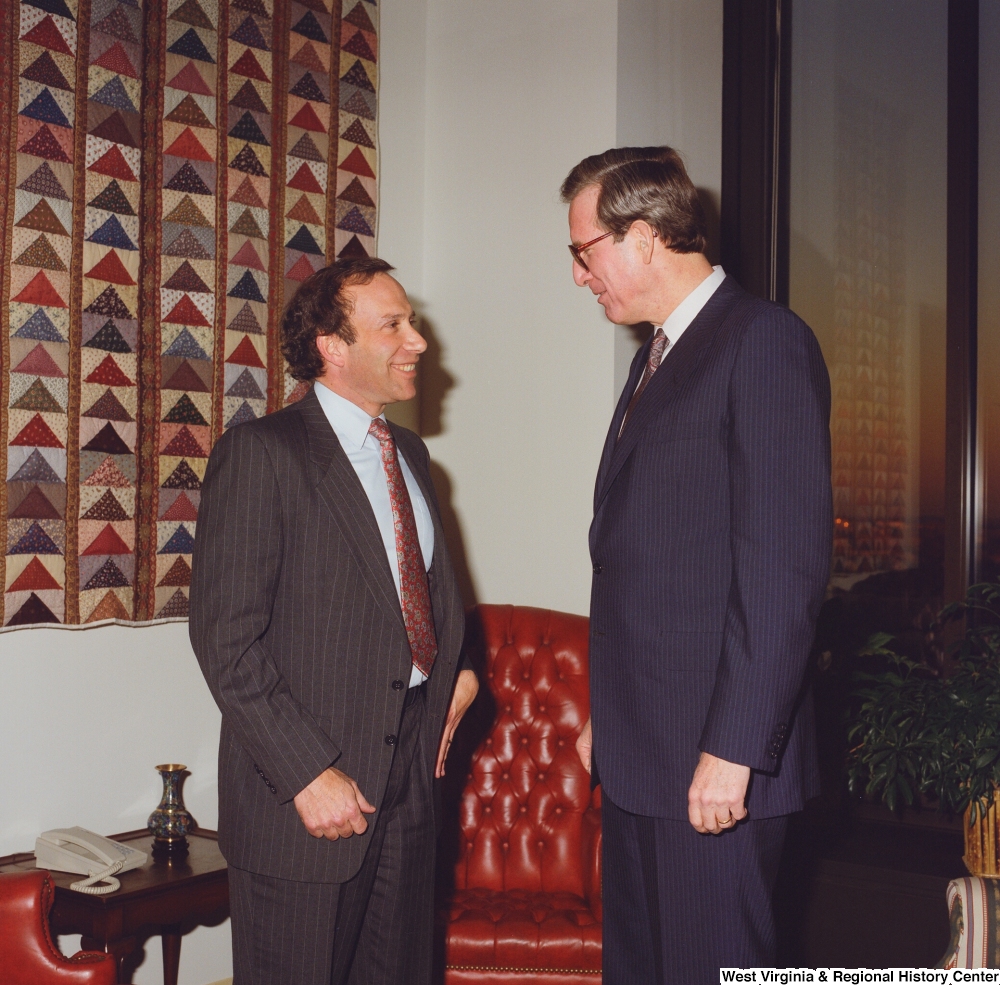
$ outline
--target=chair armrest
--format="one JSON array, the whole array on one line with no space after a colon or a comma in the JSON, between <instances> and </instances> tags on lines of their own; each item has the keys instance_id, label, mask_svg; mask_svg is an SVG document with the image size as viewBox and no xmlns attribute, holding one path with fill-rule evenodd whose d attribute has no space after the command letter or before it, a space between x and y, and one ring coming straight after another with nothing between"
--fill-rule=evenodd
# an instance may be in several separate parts
<instances>
[{"instance_id":1,"label":"chair armrest","mask_svg":"<svg viewBox=\"0 0 1000 985\"><path fill-rule=\"evenodd\" d=\"M601 810L599 806L590 806L582 817L581 847L582 855L583 889L584 896L596 918L602 921L603 915L601 884L601 853L602 843L601 820Z\"/></svg>"}]
</instances>

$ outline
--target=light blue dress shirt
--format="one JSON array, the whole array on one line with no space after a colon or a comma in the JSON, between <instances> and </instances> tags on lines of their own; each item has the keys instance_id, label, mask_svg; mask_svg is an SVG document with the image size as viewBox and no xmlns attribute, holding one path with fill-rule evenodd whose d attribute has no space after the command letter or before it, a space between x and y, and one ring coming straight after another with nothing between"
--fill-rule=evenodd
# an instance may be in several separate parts
<instances>
[{"instance_id":1,"label":"light blue dress shirt","mask_svg":"<svg viewBox=\"0 0 1000 985\"><path fill-rule=\"evenodd\" d=\"M391 504L379 441L368 433L373 420L364 410L317 381L313 386L322 408L368 497L382 538L396 590L400 595L400 577ZM397 446L397 456L413 508L419 542L426 569L430 568L434 550L434 529L430 512L418 483ZM413 665L409 687L421 684L427 678Z\"/></svg>"}]
</instances>

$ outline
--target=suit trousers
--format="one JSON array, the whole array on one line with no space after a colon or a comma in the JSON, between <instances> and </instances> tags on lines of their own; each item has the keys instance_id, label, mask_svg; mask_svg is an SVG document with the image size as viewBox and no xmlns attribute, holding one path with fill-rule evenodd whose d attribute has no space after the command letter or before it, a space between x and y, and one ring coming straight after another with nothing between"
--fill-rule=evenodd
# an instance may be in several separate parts
<instances>
[{"instance_id":1,"label":"suit trousers","mask_svg":"<svg viewBox=\"0 0 1000 985\"><path fill-rule=\"evenodd\" d=\"M717 985L720 967L774 967L775 941L772 895L787 824L787 817L745 821L719 836L698 834L689 822L633 814L618 807L604 794L602 799L603 869L603 983L612 985Z\"/></svg>"},{"instance_id":2,"label":"suit trousers","mask_svg":"<svg viewBox=\"0 0 1000 985\"><path fill-rule=\"evenodd\" d=\"M425 688L420 688L405 708L386 790L374 826L363 836L372 838L359 872L344 884L299 882L279 879L230 867L229 874L234 961L234 985L427 985L431 978L435 847L432 778L427 768L416 765L432 761L425 744L434 740L422 728L426 703Z\"/></svg>"}]
</instances>

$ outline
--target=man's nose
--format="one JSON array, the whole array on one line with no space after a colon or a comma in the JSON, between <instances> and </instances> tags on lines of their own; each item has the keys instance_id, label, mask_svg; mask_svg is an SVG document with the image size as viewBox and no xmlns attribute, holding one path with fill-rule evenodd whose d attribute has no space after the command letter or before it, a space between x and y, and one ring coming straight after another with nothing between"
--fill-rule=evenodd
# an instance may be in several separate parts
<instances>
[{"instance_id":1,"label":"man's nose","mask_svg":"<svg viewBox=\"0 0 1000 985\"><path fill-rule=\"evenodd\" d=\"M428 345L427 341L419 332L416 328L411 326L410 331L410 336L407 340L406 344L406 348L411 351L418 353L422 353L427 349Z\"/></svg>"},{"instance_id":2,"label":"man's nose","mask_svg":"<svg viewBox=\"0 0 1000 985\"><path fill-rule=\"evenodd\" d=\"M578 262L574 259L573 264L573 277L576 285L581 287L585 286L592 277L590 271L586 269Z\"/></svg>"}]
</instances>

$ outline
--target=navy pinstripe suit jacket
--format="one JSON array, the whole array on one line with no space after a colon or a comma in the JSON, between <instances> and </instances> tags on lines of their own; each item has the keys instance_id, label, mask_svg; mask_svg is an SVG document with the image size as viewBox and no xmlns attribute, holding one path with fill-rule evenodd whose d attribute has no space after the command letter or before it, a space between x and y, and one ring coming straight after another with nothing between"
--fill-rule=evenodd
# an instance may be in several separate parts
<instances>
[{"instance_id":1,"label":"navy pinstripe suit jacket","mask_svg":"<svg viewBox=\"0 0 1000 985\"><path fill-rule=\"evenodd\" d=\"M638 352L611 425L598 474L590 542L593 565L590 654L594 758L605 791L620 808L648 816L687 819L687 793L700 750L753 768L747 804L752 818L790 814L819 790L811 703L802 696L804 674L829 573L832 533L829 420L831 387L819 345L808 326L787 309L751 296L728 276L665 358L641 397L620 440L615 439L647 358L649 343Z\"/></svg>"},{"instance_id":2,"label":"navy pinstripe suit jacket","mask_svg":"<svg viewBox=\"0 0 1000 985\"><path fill-rule=\"evenodd\" d=\"M369 840L365 834L333 842L309 836L291 799L331 764L355 779L370 803L380 807L394 750L385 738L398 734L411 664L411 651L384 546L369 500L313 391L291 407L228 431L212 450L203 487L192 573L190 624L191 643L222 714L219 760L220 846L229 864L265 875L306 882L345 882L358 871ZM425 744L427 761L418 765L430 773L456 673L464 634L464 614L442 528L425 445L414 433L392 424L392 432L430 507L435 529L435 551L429 577L439 651L428 686L425 723L436 739Z\"/></svg>"}]
</instances>

